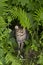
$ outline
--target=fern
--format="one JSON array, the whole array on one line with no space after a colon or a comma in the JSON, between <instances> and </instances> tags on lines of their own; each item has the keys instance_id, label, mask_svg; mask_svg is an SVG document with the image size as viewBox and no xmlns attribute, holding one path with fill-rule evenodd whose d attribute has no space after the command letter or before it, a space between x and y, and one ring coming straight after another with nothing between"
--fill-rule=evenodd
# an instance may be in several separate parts
<instances>
[{"instance_id":1,"label":"fern","mask_svg":"<svg viewBox=\"0 0 43 65\"><path fill-rule=\"evenodd\" d=\"M42 26L43 26L43 8L39 8L41 9L35 11L35 15L36 14L34 18L35 18L36 21L37 19L39 26L41 22Z\"/></svg>"},{"instance_id":2,"label":"fern","mask_svg":"<svg viewBox=\"0 0 43 65\"><path fill-rule=\"evenodd\" d=\"M18 58L12 56L9 52L5 58L6 60L7 65L9 63L10 64L11 63L13 65L21 65L21 63L17 61L20 61L16 59Z\"/></svg>"},{"instance_id":3,"label":"fern","mask_svg":"<svg viewBox=\"0 0 43 65\"><path fill-rule=\"evenodd\" d=\"M2 15L6 8L7 4L5 2L8 0L0 0L0 15Z\"/></svg>"},{"instance_id":4,"label":"fern","mask_svg":"<svg viewBox=\"0 0 43 65\"><path fill-rule=\"evenodd\" d=\"M39 63L42 65L43 65L43 54L42 52L39 56L38 64Z\"/></svg>"},{"instance_id":5,"label":"fern","mask_svg":"<svg viewBox=\"0 0 43 65\"><path fill-rule=\"evenodd\" d=\"M31 24L27 16L27 15L23 9L23 12L21 8L18 9L17 7L15 7L10 10L9 11L11 14L12 15L14 16L12 17L16 19L18 16L18 21L19 19L20 23L23 27L27 27L28 30L31 26Z\"/></svg>"},{"instance_id":6,"label":"fern","mask_svg":"<svg viewBox=\"0 0 43 65\"><path fill-rule=\"evenodd\" d=\"M38 64L43 65L43 0L38 1L40 0L0 0L0 65L24 65L22 64L29 65L37 65ZM29 33L29 39L25 41L24 54L24 56L25 60L20 59L22 58L18 58L16 57L17 55L17 51L15 49L17 46L17 42L16 44L15 36L14 38L11 34L13 30L9 28L9 26L10 24L12 28L12 22L15 26L16 21L24 27L27 28L28 32L29 31L28 35ZM25 64L24 62L25 61Z\"/></svg>"}]
</instances>

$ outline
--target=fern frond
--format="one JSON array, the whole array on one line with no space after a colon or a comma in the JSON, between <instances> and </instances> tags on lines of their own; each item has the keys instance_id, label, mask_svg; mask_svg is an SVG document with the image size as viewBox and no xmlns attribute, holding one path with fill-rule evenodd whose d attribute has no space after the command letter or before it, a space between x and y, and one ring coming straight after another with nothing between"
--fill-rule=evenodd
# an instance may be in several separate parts
<instances>
[{"instance_id":1,"label":"fern frond","mask_svg":"<svg viewBox=\"0 0 43 65\"><path fill-rule=\"evenodd\" d=\"M34 17L37 22L38 20L39 25L40 23L43 24L43 8L39 8L41 9L35 11L35 13Z\"/></svg>"},{"instance_id":2,"label":"fern frond","mask_svg":"<svg viewBox=\"0 0 43 65\"><path fill-rule=\"evenodd\" d=\"M26 12L20 8L15 7L13 8L10 10L9 9L10 12L13 16L13 18L17 18L17 16L19 21L20 19L20 23L23 27L27 27L29 29L31 26L31 24L28 17L27 16Z\"/></svg>"},{"instance_id":3,"label":"fern frond","mask_svg":"<svg viewBox=\"0 0 43 65\"><path fill-rule=\"evenodd\" d=\"M8 0L0 0L0 17L6 9L7 4L5 2Z\"/></svg>"}]
</instances>

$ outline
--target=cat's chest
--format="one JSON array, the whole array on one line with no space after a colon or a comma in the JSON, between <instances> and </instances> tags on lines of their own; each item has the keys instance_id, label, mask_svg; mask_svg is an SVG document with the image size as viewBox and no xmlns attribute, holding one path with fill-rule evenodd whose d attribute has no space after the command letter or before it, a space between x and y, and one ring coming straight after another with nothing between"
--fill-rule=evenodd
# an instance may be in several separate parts
<instances>
[{"instance_id":1,"label":"cat's chest","mask_svg":"<svg viewBox=\"0 0 43 65\"><path fill-rule=\"evenodd\" d=\"M19 40L25 40L26 36L26 30L24 29L18 29L20 30L16 30L16 39Z\"/></svg>"}]
</instances>

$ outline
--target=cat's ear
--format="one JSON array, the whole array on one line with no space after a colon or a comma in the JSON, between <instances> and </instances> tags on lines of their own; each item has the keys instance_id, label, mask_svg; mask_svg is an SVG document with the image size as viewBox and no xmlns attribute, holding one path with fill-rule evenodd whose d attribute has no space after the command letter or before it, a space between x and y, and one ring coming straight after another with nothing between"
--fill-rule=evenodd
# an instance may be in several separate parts
<instances>
[{"instance_id":1,"label":"cat's ear","mask_svg":"<svg viewBox=\"0 0 43 65\"><path fill-rule=\"evenodd\" d=\"M15 28L16 29L20 28L16 25Z\"/></svg>"}]
</instances>

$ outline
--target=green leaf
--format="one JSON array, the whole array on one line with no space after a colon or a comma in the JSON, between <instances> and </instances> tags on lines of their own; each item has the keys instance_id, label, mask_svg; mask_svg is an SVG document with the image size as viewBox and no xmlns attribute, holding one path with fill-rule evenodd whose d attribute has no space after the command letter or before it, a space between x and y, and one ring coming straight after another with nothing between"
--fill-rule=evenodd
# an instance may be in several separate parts
<instances>
[{"instance_id":1,"label":"green leaf","mask_svg":"<svg viewBox=\"0 0 43 65\"><path fill-rule=\"evenodd\" d=\"M6 24L3 17L0 16L0 29L4 29L6 26Z\"/></svg>"},{"instance_id":2,"label":"green leaf","mask_svg":"<svg viewBox=\"0 0 43 65\"><path fill-rule=\"evenodd\" d=\"M5 59L6 59L6 63L12 62L12 64L10 65L21 65L20 61L19 63L18 60L9 53L8 53Z\"/></svg>"},{"instance_id":3,"label":"green leaf","mask_svg":"<svg viewBox=\"0 0 43 65\"><path fill-rule=\"evenodd\" d=\"M39 58L38 63L42 65L43 65L43 54L42 52L39 56Z\"/></svg>"}]
</instances>

